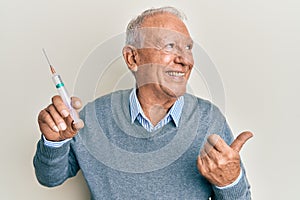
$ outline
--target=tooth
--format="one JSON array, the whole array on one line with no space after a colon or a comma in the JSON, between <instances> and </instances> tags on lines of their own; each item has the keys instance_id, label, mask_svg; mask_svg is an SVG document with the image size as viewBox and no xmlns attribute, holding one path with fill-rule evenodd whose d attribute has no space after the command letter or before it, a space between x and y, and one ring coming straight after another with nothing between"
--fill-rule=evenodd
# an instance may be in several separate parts
<instances>
[{"instance_id":1,"label":"tooth","mask_svg":"<svg viewBox=\"0 0 300 200\"><path fill-rule=\"evenodd\" d=\"M184 73L178 72L169 72L167 73L171 76L174 76L179 77L184 76Z\"/></svg>"}]
</instances>

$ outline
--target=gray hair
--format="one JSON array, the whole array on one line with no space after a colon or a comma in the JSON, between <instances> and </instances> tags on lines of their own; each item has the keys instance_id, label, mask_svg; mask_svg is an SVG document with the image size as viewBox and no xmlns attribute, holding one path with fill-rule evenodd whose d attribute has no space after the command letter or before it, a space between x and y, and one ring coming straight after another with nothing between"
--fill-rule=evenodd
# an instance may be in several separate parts
<instances>
[{"instance_id":1,"label":"gray hair","mask_svg":"<svg viewBox=\"0 0 300 200\"><path fill-rule=\"evenodd\" d=\"M182 12L173 7L162 7L158 8L154 8L146 10L143 12L138 16L130 21L127 27L126 32L126 45L129 45L136 46L139 40L138 34L138 30L141 26L145 18L153 16L157 14L165 13L169 13L174 15L183 21L187 19L185 14Z\"/></svg>"}]
</instances>

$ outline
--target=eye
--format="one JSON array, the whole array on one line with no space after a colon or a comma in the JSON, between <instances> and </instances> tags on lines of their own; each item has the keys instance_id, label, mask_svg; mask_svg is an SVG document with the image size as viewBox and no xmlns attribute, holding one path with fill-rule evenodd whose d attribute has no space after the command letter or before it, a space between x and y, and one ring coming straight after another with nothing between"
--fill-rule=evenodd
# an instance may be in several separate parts
<instances>
[{"instance_id":1,"label":"eye","mask_svg":"<svg viewBox=\"0 0 300 200\"><path fill-rule=\"evenodd\" d=\"M185 49L188 50L192 50L193 46L194 45L190 44L186 46Z\"/></svg>"},{"instance_id":2,"label":"eye","mask_svg":"<svg viewBox=\"0 0 300 200\"><path fill-rule=\"evenodd\" d=\"M164 46L166 47L164 48L165 50L170 51L174 49L175 45L174 43L170 43Z\"/></svg>"}]
</instances>

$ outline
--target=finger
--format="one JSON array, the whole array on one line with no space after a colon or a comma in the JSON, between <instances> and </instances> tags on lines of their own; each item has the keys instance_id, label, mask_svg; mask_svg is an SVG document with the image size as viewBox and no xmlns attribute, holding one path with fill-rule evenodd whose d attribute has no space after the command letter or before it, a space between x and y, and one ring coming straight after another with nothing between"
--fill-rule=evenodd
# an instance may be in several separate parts
<instances>
[{"instance_id":1,"label":"finger","mask_svg":"<svg viewBox=\"0 0 300 200\"><path fill-rule=\"evenodd\" d=\"M209 158L214 160L216 157L217 151L211 144L207 142L207 144L206 142L203 148L204 154L208 156Z\"/></svg>"},{"instance_id":2,"label":"finger","mask_svg":"<svg viewBox=\"0 0 300 200\"><path fill-rule=\"evenodd\" d=\"M197 159L197 166L198 170L202 173L204 170L204 164L202 159L201 156L198 156Z\"/></svg>"},{"instance_id":3,"label":"finger","mask_svg":"<svg viewBox=\"0 0 300 200\"><path fill-rule=\"evenodd\" d=\"M79 119L79 121L75 123L74 122L73 118L69 115L66 119L65 117L66 122L69 127L71 127L72 131L77 132L84 127L84 123L83 120Z\"/></svg>"},{"instance_id":4,"label":"finger","mask_svg":"<svg viewBox=\"0 0 300 200\"><path fill-rule=\"evenodd\" d=\"M40 125L41 132L47 132L46 127L47 127L52 130L50 131L58 132L59 132L59 131L58 127L57 127L55 122L51 116L46 109L45 109L40 112L38 117L38 121Z\"/></svg>"},{"instance_id":5,"label":"finger","mask_svg":"<svg viewBox=\"0 0 300 200\"><path fill-rule=\"evenodd\" d=\"M46 123L42 123L41 125L40 123L40 128L41 132L48 141L59 141L60 135L58 132L54 132Z\"/></svg>"},{"instance_id":6,"label":"finger","mask_svg":"<svg viewBox=\"0 0 300 200\"><path fill-rule=\"evenodd\" d=\"M80 120L76 123L72 123L73 129L77 131L83 128L84 127L84 123L83 120L79 119Z\"/></svg>"},{"instance_id":7,"label":"finger","mask_svg":"<svg viewBox=\"0 0 300 200\"><path fill-rule=\"evenodd\" d=\"M203 147L200 151L200 152L199 156L202 157L207 156L207 154L205 150L204 149Z\"/></svg>"},{"instance_id":8,"label":"finger","mask_svg":"<svg viewBox=\"0 0 300 200\"><path fill-rule=\"evenodd\" d=\"M59 112L58 114L58 112L54 106L54 104L53 106L52 104L48 106L46 110L47 110L47 111L51 116L52 119L55 123L57 127L58 125L59 130L60 130L64 131L67 127L67 126L64 120L60 114Z\"/></svg>"},{"instance_id":9,"label":"finger","mask_svg":"<svg viewBox=\"0 0 300 200\"><path fill-rule=\"evenodd\" d=\"M225 150L229 148L229 147L226 143L219 135L215 134L211 134L207 139L207 141L210 145L214 147L214 149L215 149L220 152L224 152Z\"/></svg>"},{"instance_id":10,"label":"finger","mask_svg":"<svg viewBox=\"0 0 300 200\"><path fill-rule=\"evenodd\" d=\"M61 116L66 117L69 115L69 111L67 107L64 103L62 99L59 95L54 96L52 98L52 102L56 109L61 115Z\"/></svg>"},{"instance_id":11,"label":"finger","mask_svg":"<svg viewBox=\"0 0 300 200\"><path fill-rule=\"evenodd\" d=\"M77 110L81 109L82 107L82 102L80 98L76 97L71 97L71 103L73 108Z\"/></svg>"},{"instance_id":12,"label":"finger","mask_svg":"<svg viewBox=\"0 0 300 200\"><path fill-rule=\"evenodd\" d=\"M240 151L242 147L246 142L246 141L252 137L253 137L253 134L251 132L247 131L243 132L233 141L234 142L230 145L231 147L231 148L238 152Z\"/></svg>"},{"instance_id":13,"label":"finger","mask_svg":"<svg viewBox=\"0 0 300 200\"><path fill-rule=\"evenodd\" d=\"M197 167L199 171L202 175L204 175L208 172L210 171L211 163L210 159L207 156L205 157L198 156L197 161Z\"/></svg>"}]
</instances>

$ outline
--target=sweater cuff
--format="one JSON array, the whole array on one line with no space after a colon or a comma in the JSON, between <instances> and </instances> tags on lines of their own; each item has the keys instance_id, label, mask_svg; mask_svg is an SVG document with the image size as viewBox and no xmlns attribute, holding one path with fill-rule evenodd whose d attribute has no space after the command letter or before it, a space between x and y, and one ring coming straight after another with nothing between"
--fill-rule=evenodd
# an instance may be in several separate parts
<instances>
[{"instance_id":1,"label":"sweater cuff","mask_svg":"<svg viewBox=\"0 0 300 200\"><path fill-rule=\"evenodd\" d=\"M251 198L250 187L246 178L245 173L246 172L242 172L242 175L239 181L234 185L230 187L220 188L216 186L213 186L213 188L215 195L221 197L220 199L225 200L250 200Z\"/></svg>"},{"instance_id":2,"label":"sweater cuff","mask_svg":"<svg viewBox=\"0 0 300 200\"><path fill-rule=\"evenodd\" d=\"M68 154L70 146L69 143L71 142L67 142L62 145L58 147L48 146L46 145L44 139L42 138L39 142L38 146L38 150L39 150L43 158L52 160L63 157L64 156Z\"/></svg>"}]
</instances>

